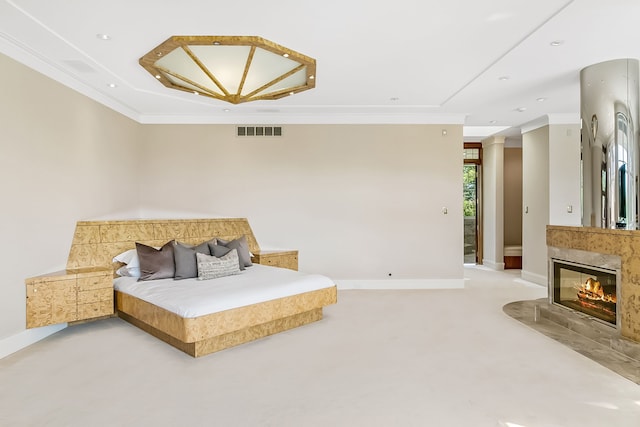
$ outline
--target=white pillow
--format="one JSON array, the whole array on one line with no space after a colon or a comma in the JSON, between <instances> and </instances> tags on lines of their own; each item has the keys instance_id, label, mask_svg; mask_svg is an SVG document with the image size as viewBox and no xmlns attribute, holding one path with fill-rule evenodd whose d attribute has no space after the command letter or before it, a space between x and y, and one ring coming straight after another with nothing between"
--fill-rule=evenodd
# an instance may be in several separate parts
<instances>
[{"instance_id":1,"label":"white pillow","mask_svg":"<svg viewBox=\"0 0 640 427\"><path fill-rule=\"evenodd\" d=\"M128 268L133 269L137 268L138 269L140 268L140 264L138 256L136 249L130 249L118 255L113 258L113 262L120 262L126 264Z\"/></svg>"},{"instance_id":2,"label":"white pillow","mask_svg":"<svg viewBox=\"0 0 640 427\"><path fill-rule=\"evenodd\" d=\"M116 270L116 274L123 277L134 277L138 278L141 277L141 271L139 267L134 268L126 267L128 266L123 266Z\"/></svg>"},{"instance_id":3,"label":"white pillow","mask_svg":"<svg viewBox=\"0 0 640 427\"><path fill-rule=\"evenodd\" d=\"M240 273L239 260L237 249L232 249L229 253L219 258L200 253L196 253L198 273L198 280L204 280L213 279L226 276L238 274Z\"/></svg>"}]
</instances>

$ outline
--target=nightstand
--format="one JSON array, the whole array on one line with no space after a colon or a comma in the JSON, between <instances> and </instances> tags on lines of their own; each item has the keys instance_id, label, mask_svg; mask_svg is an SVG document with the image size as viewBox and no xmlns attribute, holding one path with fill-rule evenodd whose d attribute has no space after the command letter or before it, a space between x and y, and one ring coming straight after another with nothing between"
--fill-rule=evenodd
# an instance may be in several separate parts
<instances>
[{"instance_id":1,"label":"nightstand","mask_svg":"<svg viewBox=\"0 0 640 427\"><path fill-rule=\"evenodd\" d=\"M263 251L253 254L252 262L263 265L292 269L298 271L298 250L275 250L273 251Z\"/></svg>"},{"instance_id":2,"label":"nightstand","mask_svg":"<svg viewBox=\"0 0 640 427\"><path fill-rule=\"evenodd\" d=\"M27 328L31 328L67 322L75 322L112 315L114 311L113 294L113 269L106 268L94 268L67 270L26 279L26 318Z\"/></svg>"}]
</instances>

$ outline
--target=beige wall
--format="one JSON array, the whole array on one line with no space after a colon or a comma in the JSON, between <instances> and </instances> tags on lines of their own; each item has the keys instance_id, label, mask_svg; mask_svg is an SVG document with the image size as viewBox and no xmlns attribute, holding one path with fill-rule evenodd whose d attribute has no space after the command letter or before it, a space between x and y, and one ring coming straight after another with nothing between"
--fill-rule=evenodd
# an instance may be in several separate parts
<instances>
[{"instance_id":1,"label":"beige wall","mask_svg":"<svg viewBox=\"0 0 640 427\"><path fill-rule=\"evenodd\" d=\"M554 124L541 127L523 134L523 207L529 211L523 215L523 260L522 277L543 285L547 285L547 261L546 224L563 225L580 225L581 220L580 203L580 141L579 124ZM568 212L567 206L572 206L572 212Z\"/></svg>"},{"instance_id":2,"label":"beige wall","mask_svg":"<svg viewBox=\"0 0 640 427\"><path fill-rule=\"evenodd\" d=\"M581 179L580 160L581 156L580 135L580 125L549 125L549 182L554 184L549 187L550 212L549 223L555 225L569 225L578 226L582 225L581 214Z\"/></svg>"},{"instance_id":3,"label":"beige wall","mask_svg":"<svg viewBox=\"0 0 640 427\"><path fill-rule=\"evenodd\" d=\"M151 125L146 128L143 152L148 153L148 160L141 163L141 205L153 215L164 215L186 210L224 215L248 217L260 244L264 246L300 249L300 270L327 274L335 280L348 279L388 280L391 272L394 279L437 278L462 278L463 257L462 184L462 126L447 126L448 136L442 136L443 125L288 125L283 128L283 137L242 138L234 136L235 126L209 125ZM442 207L449 209L447 216L442 213Z\"/></svg>"},{"instance_id":4,"label":"beige wall","mask_svg":"<svg viewBox=\"0 0 640 427\"><path fill-rule=\"evenodd\" d=\"M516 147L505 147L504 156L504 245L522 245L522 163L522 148Z\"/></svg>"},{"instance_id":5,"label":"beige wall","mask_svg":"<svg viewBox=\"0 0 640 427\"><path fill-rule=\"evenodd\" d=\"M24 330L25 326L25 278L64 268L76 221L130 209L137 204L136 157L136 144L141 126L0 54L0 71L4 82L0 87L0 145L2 152L0 159L0 173L2 208L1 234L4 242L0 250L4 270L0 284L0 340Z\"/></svg>"},{"instance_id":6,"label":"beige wall","mask_svg":"<svg viewBox=\"0 0 640 427\"><path fill-rule=\"evenodd\" d=\"M523 227L522 238L523 242L522 263L522 278L539 284L546 285L547 279L547 261L546 226L549 222L549 127L545 126L523 134L523 146L522 150L523 164Z\"/></svg>"},{"instance_id":7,"label":"beige wall","mask_svg":"<svg viewBox=\"0 0 640 427\"><path fill-rule=\"evenodd\" d=\"M504 201L503 196L504 170L504 137L492 137L483 141L483 173L482 177L483 187L482 195L483 217L483 265L498 270L504 270L503 250L504 242Z\"/></svg>"}]
</instances>

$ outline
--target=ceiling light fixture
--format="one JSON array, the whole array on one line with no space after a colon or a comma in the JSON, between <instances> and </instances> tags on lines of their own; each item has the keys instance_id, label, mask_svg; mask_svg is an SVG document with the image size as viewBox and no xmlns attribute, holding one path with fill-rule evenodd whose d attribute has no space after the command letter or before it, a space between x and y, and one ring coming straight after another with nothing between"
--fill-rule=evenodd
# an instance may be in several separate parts
<instances>
[{"instance_id":1,"label":"ceiling light fixture","mask_svg":"<svg viewBox=\"0 0 640 427\"><path fill-rule=\"evenodd\" d=\"M515 111L522 112L523 112L527 110L527 108L525 107L520 107L515 109L517 110Z\"/></svg>"},{"instance_id":2,"label":"ceiling light fixture","mask_svg":"<svg viewBox=\"0 0 640 427\"><path fill-rule=\"evenodd\" d=\"M111 40L111 37L107 34L99 33L95 35L97 36L96 37L102 40L109 41L107 40Z\"/></svg>"},{"instance_id":3,"label":"ceiling light fixture","mask_svg":"<svg viewBox=\"0 0 640 427\"><path fill-rule=\"evenodd\" d=\"M506 81L510 79L510 77L508 76L502 76L497 79L501 81Z\"/></svg>"},{"instance_id":4,"label":"ceiling light fixture","mask_svg":"<svg viewBox=\"0 0 640 427\"><path fill-rule=\"evenodd\" d=\"M555 40L551 42L550 41L550 45L554 47L556 47L560 46L565 42L561 40Z\"/></svg>"},{"instance_id":5,"label":"ceiling light fixture","mask_svg":"<svg viewBox=\"0 0 640 427\"><path fill-rule=\"evenodd\" d=\"M546 101L547 98L543 97L540 97L536 99L538 102L542 102Z\"/></svg>"},{"instance_id":6,"label":"ceiling light fixture","mask_svg":"<svg viewBox=\"0 0 640 427\"><path fill-rule=\"evenodd\" d=\"M110 83L109 82L108 87L113 88L117 88L117 84L115 83Z\"/></svg>"},{"instance_id":7,"label":"ceiling light fixture","mask_svg":"<svg viewBox=\"0 0 640 427\"><path fill-rule=\"evenodd\" d=\"M315 82L316 60L262 38L253 36L173 36L139 59L139 64L167 87L188 92L197 92L202 95L236 104L258 100L273 100L314 88Z\"/></svg>"}]
</instances>

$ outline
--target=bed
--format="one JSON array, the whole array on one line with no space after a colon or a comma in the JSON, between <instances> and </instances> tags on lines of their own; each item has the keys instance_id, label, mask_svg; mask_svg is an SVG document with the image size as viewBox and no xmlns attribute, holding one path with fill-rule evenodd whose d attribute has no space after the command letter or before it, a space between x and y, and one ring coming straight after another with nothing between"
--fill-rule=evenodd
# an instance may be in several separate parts
<instances>
[{"instance_id":1,"label":"bed","mask_svg":"<svg viewBox=\"0 0 640 427\"><path fill-rule=\"evenodd\" d=\"M256 264L238 275L194 283L193 279L177 280L167 279L139 282L135 279L124 277L114 279L116 315L194 357L201 356L322 319L323 307L337 302L336 286L325 276L301 273L293 270ZM245 236L255 260L260 260L261 251L247 220L243 218L216 219L93 221L82 221L77 223L67 266L68 270L109 266L115 270L122 265L112 263L113 258L120 253L135 247L136 242L158 247L173 239L193 245L215 238L230 240ZM199 303L203 296L197 293L208 287L213 304ZM179 302L181 298L197 305L183 305Z\"/></svg>"}]
</instances>

